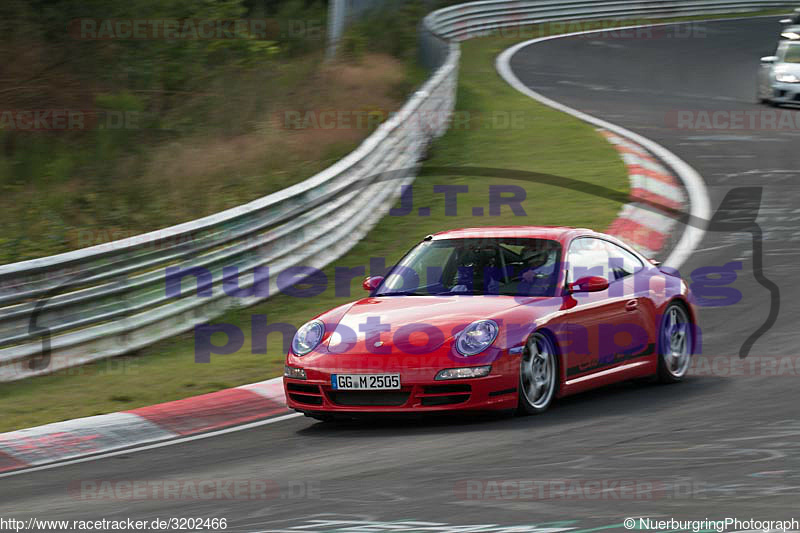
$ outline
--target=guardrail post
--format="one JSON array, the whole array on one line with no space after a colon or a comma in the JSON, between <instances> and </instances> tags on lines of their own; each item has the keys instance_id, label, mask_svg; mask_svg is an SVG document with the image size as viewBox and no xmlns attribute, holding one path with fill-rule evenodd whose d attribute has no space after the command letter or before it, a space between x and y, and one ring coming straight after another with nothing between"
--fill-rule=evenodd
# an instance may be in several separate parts
<instances>
[{"instance_id":1,"label":"guardrail post","mask_svg":"<svg viewBox=\"0 0 800 533\"><path fill-rule=\"evenodd\" d=\"M347 8L347 0L330 0L329 5L328 30L328 40L326 54L326 59L330 61L335 58L342 35L344 31Z\"/></svg>"}]
</instances>

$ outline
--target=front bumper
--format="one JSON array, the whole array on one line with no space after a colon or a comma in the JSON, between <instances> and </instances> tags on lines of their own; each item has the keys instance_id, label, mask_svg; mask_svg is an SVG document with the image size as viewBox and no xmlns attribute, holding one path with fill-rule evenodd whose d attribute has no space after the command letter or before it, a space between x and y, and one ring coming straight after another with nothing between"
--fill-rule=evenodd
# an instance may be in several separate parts
<instances>
[{"instance_id":1,"label":"front bumper","mask_svg":"<svg viewBox=\"0 0 800 533\"><path fill-rule=\"evenodd\" d=\"M775 103L792 104L800 105L800 83L789 83L773 82L772 87L772 92L771 101Z\"/></svg>"},{"instance_id":2,"label":"front bumper","mask_svg":"<svg viewBox=\"0 0 800 533\"><path fill-rule=\"evenodd\" d=\"M437 371L426 372L430 378L422 378L419 371L400 371L401 386L400 390L362 391L333 390L331 380L331 373L342 373L363 374L365 370L355 371L340 370L329 372L306 368L307 380L301 380L284 377L284 387L288 407L301 412L312 413L367 413L465 411L500 410L516 408L517 404L517 388L518 372L511 374L504 369L505 365L497 365L488 376L480 378L438 381L434 380ZM368 373L383 373L382 370Z\"/></svg>"},{"instance_id":3,"label":"front bumper","mask_svg":"<svg viewBox=\"0 0 800 533\"><path fill-rule=\"evenodd\" d=\"M387 412L429 412L459 410L497 410L514 408L517 404L516 386L509 387L505 378L489 376L470 380L432 381L427 384L416 384L404 385L400 390L382 391L349 391L333 390L329 382L309 381L301 381L284 378L284 384L288 407L303 412L342 413Z\"/></svg>"}]
</instances>

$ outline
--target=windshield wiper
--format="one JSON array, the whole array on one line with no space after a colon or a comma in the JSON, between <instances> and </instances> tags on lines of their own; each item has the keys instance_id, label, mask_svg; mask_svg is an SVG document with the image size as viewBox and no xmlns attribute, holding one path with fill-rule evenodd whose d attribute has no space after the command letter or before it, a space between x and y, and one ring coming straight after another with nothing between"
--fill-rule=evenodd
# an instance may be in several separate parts
<instances>
[{"instance_id":1,"label":"windshield wiper","mask_svg":"<svg viewBox=\"0 0 800 533\"><path fill-rule=\"evenodd\" d=\"M435 296L447 296L470 295L495 295L495 293L488 293L485 291L471 289L473 290L453 291L448 291L436 293L432 294Z\"/></svg>"},{"instance_id":2,"label":"windshield wiper","mask_svg":"<svg viewBox=\"0 0 800 533\"><path fill-rule=\"evenodd\" d=\"M430 296L430 293L425 293L410 291L400 291L398 292L388 292L374 295L377 297L390 296Z\"/></svg>"}]
</instances>

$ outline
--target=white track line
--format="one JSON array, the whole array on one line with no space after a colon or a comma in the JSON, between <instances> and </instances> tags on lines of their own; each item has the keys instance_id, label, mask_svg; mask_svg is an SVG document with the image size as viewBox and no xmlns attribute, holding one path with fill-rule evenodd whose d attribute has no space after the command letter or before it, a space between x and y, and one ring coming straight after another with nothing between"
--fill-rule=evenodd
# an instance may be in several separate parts
<instances>
[{"instance_id":1,"label":"white track line","mask_svg":"<svg viewBox=\"0 0 800 533\"><path fill-rule=\"evenodd\" d=\"M499 55L496 61L496 69L506 82L518 91L543 104L601 128L611 131L644 147L668 165L681 179L688 193L690 202L690 214L693 218L692 223L687 225L681 238L665 262L668 266L678 269L686 260L703 239L711 214L709 198L704 181L698 172L676 155L659 144L645 137L627 129L577 110L555 101L527 87L513 72L510 66L511 58L521 49L543 42L556 39L607 31L607 28L542 37L519 43L507 49ZM623 26L615 30L637 29L645 27L681 24L681 22Z\"/></svg>"}]
</instances>

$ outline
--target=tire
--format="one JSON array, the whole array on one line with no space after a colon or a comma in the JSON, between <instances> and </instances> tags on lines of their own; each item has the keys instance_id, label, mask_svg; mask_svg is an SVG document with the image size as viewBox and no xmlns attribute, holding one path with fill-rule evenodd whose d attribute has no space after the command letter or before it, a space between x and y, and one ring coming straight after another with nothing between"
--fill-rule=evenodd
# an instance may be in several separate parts
<instances>
[{"instance_id":1,"label":"tire","mask_svg":"<svg viewBox=\"0 0 800 533\"><path fill-rule=\"evenodd\" d=\"M559 372L558 359L556 347L551 337L544 333L536 332L529 338L520 360L520 369L518 391L518 413L522 415L534 415L543 413L550 407L558 391L559 379Z\"/></svg>"},{"instance_id":2,"label":"tire","mask_svg":"<svg viewBox=\"0 0 800 533\"><path fill-rule=\"evenodd\" d=\"M779 107L779 104L775 102L770 98L766 98L758 97L757 99L760 104L765 105L771 107Z\"/></svg>"},{"instance_id":3,"label":"tire","mask_svg":"<svg viewBox=\"0 0 800 533\"><path fill-rule=\"evenodd\" d=\"M763 105L770 105L770 99L767 97L762 96L762 92L759 88L757 91L756 98L756 102Z\"/></svg>"},{"instance_id":4,"label":"tire","mask_svg":"<svg viewBox=\"0 0 800 533\"><path fill-rule=\"evenodd\" d=\"M674 302L668 305L659 325L657 342L658 352L658 365L657 376L659 381L663 383L676 383L683 380L691 364L694 328L687 309L682 303Z\"/></svg>"}]
</instances>

